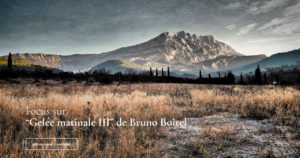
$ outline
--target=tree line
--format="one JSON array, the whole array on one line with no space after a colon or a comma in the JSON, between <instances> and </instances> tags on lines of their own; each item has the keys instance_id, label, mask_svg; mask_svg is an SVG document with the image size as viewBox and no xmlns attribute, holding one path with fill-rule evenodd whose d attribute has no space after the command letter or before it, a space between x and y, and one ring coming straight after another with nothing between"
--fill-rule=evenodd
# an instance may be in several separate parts
<instances>
[{"instance_id":1,"label":"tree line","mask_svg":"<svg viewBox=\"0 0 300 158\"><path fill-rule=\"evenodd\" d=\"M222 77L219 71L217 77L212 77L210 73L205 78L200 68L199 75L197 79L193 79L189 78L172 76L169 67L167 68L166 73L163 68L159 71L156 67L155 73L150 66L150 71L146 71L141 73L124 73L120 72L113 74L108 73L104 70L95 71L92 73L88 72L80 73L57 71L48 68L35 65L34 71L29 71L25 68L14 68L12 61L12 56L10 52L8 56L7 67L0 70L0 79L5 79L7 80L15 78L32 78L35 82L39 82L49 80L55 80L65 82L71 81L75 81L79 82L84 81L87 83L92 83L97 82L103 84L109 84L114 82L123 83L143 83L147 82L158 83L184 83L207 84L255 84L259 85L266 84L280 84L280 76L277 74L274 80L274 75L268 75L261 72L259 65L257 67L254 72L254 75L243 75L242 72L239 76L235 76L232 72L227 72ZM299 76L299 82L295 82L299 84L300 80L300 74Z\"/></svg>"}]
</instances>

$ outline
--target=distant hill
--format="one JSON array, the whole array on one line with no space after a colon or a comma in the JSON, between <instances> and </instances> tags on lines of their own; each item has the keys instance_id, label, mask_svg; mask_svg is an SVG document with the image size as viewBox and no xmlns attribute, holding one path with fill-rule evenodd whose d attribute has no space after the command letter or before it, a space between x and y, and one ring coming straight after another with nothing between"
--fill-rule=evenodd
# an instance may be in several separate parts
<instances>
[{"instance_id":1,"label":"distant hill","mask_svg":"<svg viewBox=\"0 0 300 158\"><path fill-rule=\"evenodd\" d=\"M293 51L278 53L273 55L258 62L257 62L243 66L233 69L232 70L233 72L237 74L241 72L245 73L249 72L254 71L258 64L263 72L264 71L268 68L273 68L280 67L284 65L296 65L300 64L300 49L298 49Z\"/></svg>"},{"instance_id":2,"label":"distant hill","mask_svg":"<svg viewBox=\"0 0 300 158\"><path fill-rule=\"evenodd\" d=\"M23 66L38 65L34 63L24 59L16 59L12 61L12 64L18 66ZM5 66L3 65L7 65L8 59L7 57L0 57L0 65Z\"/></svg>"},{"instance_id":3,"label":"distant hill","mask_svg":"<svg viewBox=\"0 0 300 158\"><path fill-rule=\"evenodd\" d=\"M49 66L53 63L50 63L50 65L45 65L43 62L36 62L39 60L33 59L29 60L27 59L31 59L27 57L35 58L38 56L44 56L44 54L37 54L33 55L27 54L14 54L12 58L13 58L12 63L13 67L13 70L23 70L31 72L36 71L44 72L49 71L51 71L55 73L63 72L62 70L58 69L53 66ZM0 57L0 70L4 70L8 68L7 67L8 57L6 56L2 57Z\"/></svg>"},{"instance_id":4,"label":"distant hill","mask_svg":"<svg viewBox=\"0 0 300 158\"><path fill-rule=\"evenodd\" d=\"M142 71L146 71L148 68L134 63L123 60L108 60L108 61L101 63L93 67L93 68L89 71L93 73L95 71L107 71L113 74L119 72L125 73L131 71L141 72Z\"/></svg>"},{"instance_id":5,"label":"distant hill","mask_svg":"<svg viewBox=\"0 0 300 158\"><path fill-rule=\"evenodd\" d=\"M225 70L229 68L233 68L240 67L242 66L251 64L261 60L267 57L264 55L253 55L251 56L222 56L212 59L201 62L204 66L205 68L205 65L210 65L211 67L211 71L218 70L220 71Z\"/></svg>"}]
</instances>

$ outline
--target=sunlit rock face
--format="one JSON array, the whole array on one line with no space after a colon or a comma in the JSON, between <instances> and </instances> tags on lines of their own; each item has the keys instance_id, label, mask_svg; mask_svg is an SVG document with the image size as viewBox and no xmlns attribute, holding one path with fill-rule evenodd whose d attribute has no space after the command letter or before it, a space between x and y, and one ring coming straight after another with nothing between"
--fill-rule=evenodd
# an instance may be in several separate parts
<instances>
[{"instance_id":1,"label":"sunlit rock face","mask_svg":"<svg viewBox=\"0 0 300 158\"><path fill-rule=\"evenodd\" d=\"M165 32L160 35L152 40L150 41L155 41L161 44L160 52L164 55L166 62L186 64L194 63L198 63L209 59L213 59L220 56L239 56L242 54L237 53L234 49L224 43L217 40L212 36L209 35L205 36L198 36L193 34L186 33L182 31L181 32L173 33Z\"/></svg>"}]
</instances>

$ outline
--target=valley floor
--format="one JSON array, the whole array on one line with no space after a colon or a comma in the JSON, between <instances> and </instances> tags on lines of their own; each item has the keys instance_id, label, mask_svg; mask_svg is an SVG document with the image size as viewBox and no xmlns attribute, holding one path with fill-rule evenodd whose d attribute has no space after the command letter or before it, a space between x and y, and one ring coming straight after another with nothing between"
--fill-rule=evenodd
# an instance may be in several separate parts
<instances>
[{"instance_id":1,"label":"valley floor","mask_svg":"<svg viewBox=\"0 0 300 158\"><path fill-rule=\"evenodd\" d=\"M70 82L64 84L52 81L34 83L30 81L24 81L12 83L5 81L0 81L0 154L9 157L128 157L230 157L299 157L300 147L300 94L299 87L261 86L219 85L175 84L156 83L150 84L131 84L89 85L84 83ZM187 126L162 127L158 126L152 127L121 127L114 125L107 127L32 127L23 120L30 118L26 113L26 107L47 110L64 109L67 113L62 116L46 116L53 120L71 120L75 118L79 120L85 120L89 118L121 118L125 120L131 119L159 121L161 118L181 120L187 119ZM53 137L64 138L79 138L79 150L71 151L28 151L24 149L24 139L32 137L47 138ZM45 116L34 116L41 119Z\"/></svg>"}]
</instances>

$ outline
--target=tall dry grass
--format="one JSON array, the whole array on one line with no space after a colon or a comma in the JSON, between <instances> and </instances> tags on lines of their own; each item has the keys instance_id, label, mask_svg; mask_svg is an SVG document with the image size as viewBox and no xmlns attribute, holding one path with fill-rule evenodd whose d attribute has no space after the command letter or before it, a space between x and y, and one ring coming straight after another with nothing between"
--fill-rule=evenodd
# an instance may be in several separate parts
<instances>
[{"instance_id":1,"label":"tall dry grass","mask_svg":"<svg viewBox=\"0 0 300 158\"><path fill-rule=\"evenodd\" d=\"M55 120L85 120L89 117L94 118L113 118L117 119L121 117L125 120L131 118L135 118L138 120L158 120L163 117L171 119L171 118L180 116L179 108L174 106L170 106L171 99L169 95L149 95L145 92L137 91L122 93L105 92L101 93L103 87L91 87L88 89L75 91L71 88L66 86L62 87L37 87L32 85L5 86L0 89L0 118L1 122L0 127L1 132L0 141L0 155L23 157L31 157L35 156L42 157L116 157L144 157L153 155L157 149L153 140L159 136L160 128L156 127L119 127L115 126L105 127L33 127L24 122L25 118L32 118L33 116L26 116L26 106L35 109L48 109L53 110L58 109L62 109L66 110L66 115L62 116L50 116L50 119ZM23 142L25 138L36 138L34 137L47 138L51 138L56 137L61 138L79 138L80 145L78 151L59 151L25 151ZM42 116L37 117L42 119Z\"/></svg>"},{"instance_id":2,"label":"tall dry grass","mask_svg":"<svg viewBox=\"0 0 300 158\"><path fill-rule=\"evenodd\" d=\"M0 155L8 157L123 157L161 157L160 147L156 145L156 140L161 139L162 133L162 127L119 127L115 126L105 127L31 127L24 120L31 117L26 115L26 107L30 107L36 109L62 109L66 110L66 115L62 116L49 116L54 120L72 120L75 118L79 120L85 120L89 117L94 118L117 118L121 117L125 119L134 118L138 120L158 120L163 117L167 119L189 117L199 117L225 111L241 114L243 117L256 118L260 118L274 117L284 123L296 125L299 123L299 114L300 92L294 88L290 87L256 86L235 86L213 85L169 84L148 84L108 85L104 86L96 85L86 85L79 83L59 84L55 83L47 85L37 84L0 84ZM79 150L75 151L28 151L24 150L24 138L37 137L45 138L54 137L79 138Z\"/></svg>"},{"instance_id":3,"label":"tall dry grass","mask_svg":"<svg viewBox=\"0 0 300 158\"><path fill-rule=\"evenodd\" d=\"M288 87L275 87L271 86L259 87L253 87L237 86L230 90L220 88L216 89L193 90L189 93L191 93L193 105L191 106L193 112L197 114L204 115L211 114L219 112L228 112L241 114L242 117L258 119L263 119L273 117L275 117L281 121L286 124L299 126L300 108L300 91L294 88Z\"/></svg>"}]
</instances>

